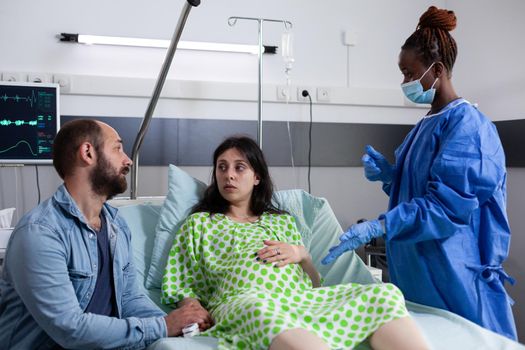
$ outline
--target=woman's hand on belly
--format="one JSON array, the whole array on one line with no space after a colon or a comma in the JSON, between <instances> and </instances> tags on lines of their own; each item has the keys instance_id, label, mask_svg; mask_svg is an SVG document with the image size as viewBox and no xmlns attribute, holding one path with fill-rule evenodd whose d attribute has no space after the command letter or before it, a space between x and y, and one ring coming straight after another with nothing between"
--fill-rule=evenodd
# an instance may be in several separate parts
<instances>
[{"instance_id":1,"label":"woman's hand on belly","mask_svg":"<svg viewBox=\"0 0 525 350\"><path fill-rule=\"evenodd\" d=\"M258 260L268 264L273 263L275 267L282 267L289 264L296 264L308 260L310 256L305 247L300 245L294 245L283 242L277 241L266 240L262 242L267 246L256 252Z\"/></svg>"},{"instance_id":2,"label":"woman's hand on belly","mask_svg":"<svg viewBox=\"0 0 525 350\"><path fill-rule=\"evenodd\" d=\"M307 273L311 280L314 288L319 287L321 284L320 276L314 266L310 255L304 246L298 245L294 245L282 242L265 240L264 243L267 246L256 253L259 259L264 263L274 263L274 267L282 267L291 264L300 264L303 270Z\"/></svg>"}]
</instances>

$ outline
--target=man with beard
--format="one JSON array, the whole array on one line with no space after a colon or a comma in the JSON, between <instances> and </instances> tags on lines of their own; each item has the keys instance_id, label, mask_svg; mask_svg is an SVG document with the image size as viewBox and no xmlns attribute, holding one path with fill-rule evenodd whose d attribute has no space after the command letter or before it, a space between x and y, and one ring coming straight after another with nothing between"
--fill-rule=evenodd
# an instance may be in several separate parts
<instances>
[{"instance_id":1,"label":"man with beard","mask_svg":"<svg viewBox=\"0 0 525 350\"><path fill-rule=\"evenodd\" d=\"M145 296L135 278L129 228L114 208L105 203L110 198L125 191L127 187L125 175L129 172L131 161L125 153L118 133L108 125L94 120L81 119L66 123L55 137L53 148L53 165L64 182L53 196L28 213L21 219L10 238L0 285L0 347L8 349L103 348L142 349L162 337L180 335L183 327L192 323L198 323L201 329L210 328L212 321L207 311L190 303L166 315Z\"/></svg>"}]
</instances>

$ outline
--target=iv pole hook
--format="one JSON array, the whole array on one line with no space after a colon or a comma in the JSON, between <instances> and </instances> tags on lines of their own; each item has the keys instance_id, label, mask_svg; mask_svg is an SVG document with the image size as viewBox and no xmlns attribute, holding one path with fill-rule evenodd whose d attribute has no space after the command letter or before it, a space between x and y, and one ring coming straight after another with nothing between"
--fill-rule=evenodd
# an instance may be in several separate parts
<instances>
[{"instance_id":1,"label":"iv pole hook","mask_svg":"<svg viewBox=\"0 0 525 350\"><path fill-rule=\"evenodd\" d=\"M237 20L241 20L258 21L258 45L259 49L258 56L259 65L258 84L258 113L257 136L257 141L260 148L262 149L262 96L263 56L264 51L263 42L263 22L272 22L283 23L286 30L290 30L293 26L291 22L286 20L280 20L263 18L245 17L237 16L233 16L228 18L228 22L229 26L236 26Z\"/></svg>"}]
</instances>

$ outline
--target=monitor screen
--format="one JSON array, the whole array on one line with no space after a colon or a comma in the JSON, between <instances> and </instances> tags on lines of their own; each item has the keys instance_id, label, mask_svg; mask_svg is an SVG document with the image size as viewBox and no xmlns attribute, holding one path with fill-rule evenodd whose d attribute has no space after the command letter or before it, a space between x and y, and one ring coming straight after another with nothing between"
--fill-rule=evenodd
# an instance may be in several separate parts
<instances>
[{"instance_id":1,"label":"monitor screen","mask_svg":"<svg viewBox=\"0 0 525 350\"><path fill-rule=\"evenodd\" d=\"M39 164L52 163L52 144L60 125L59 104L59 88L57 84L17 82L0 82L0 163L27 164Z\"/></svg>"}]
</instances>

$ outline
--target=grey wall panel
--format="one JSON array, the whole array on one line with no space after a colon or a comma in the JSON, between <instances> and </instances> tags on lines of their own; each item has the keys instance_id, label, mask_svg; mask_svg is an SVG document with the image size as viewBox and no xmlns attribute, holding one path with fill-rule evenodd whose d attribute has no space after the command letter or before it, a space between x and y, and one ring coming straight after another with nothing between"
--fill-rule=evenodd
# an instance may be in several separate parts
<instances>
[{"instance_id":1,"label":"grey wall panel","mask_svg":"<svg viewBox=\"0 0 525 350\"><path fill-rule=\"evenodd\" d=\"M505 151L507 167L525 167L525 120L513 120L509 121L501 121L495 122L499 134Z\"/></svg>"},{"instance_id":2,"label":"grey wall panel","mask_svg":"<svg viewBox=\"0 0 525 350\"><path fill-rule=\"evenodd\" d=\"M213 151L222 140L233 134L243 134L256 138L257 121L230 120L183 119L158 118L152 120L141 149L140 165L160 165L175 164L181 166L206 166L211 165ZM346 167L361 166L361 158L366 144L371 144L393 162L393 152L413 126L409 125L377 124L323 123L315 122L312 127L312 166L321 167ZM292 154L295 166L308 166L309 122L289 122L290 133L287 122L268 121L263 124L263 149L270 166L292 166ZM522 139L525 134L525 120L495 122L505 150L508 167L525 167L525 144ZM126 151L130 156L134 140L140 127L141 118L123 117L96 117L111 125L118 131L123 139ZM79 117L62 116L63 122Z\"/></svg>"},{"instance_id":3,"label":"grey wall panel","mask_svg":"<svg viewBox=\"0 0 525 350\"><path fill-rule=\"evenodd\" d=\"M212 161L212 156L215 149L225 138L233 134L241 134L250 136L256 138L256 123L249 121L215 120L193 119L181 119L179 122L179 128L177 138L177 146L178 160L177 165L196 166L211 165Z\"/></svg>"}]
</instances>

